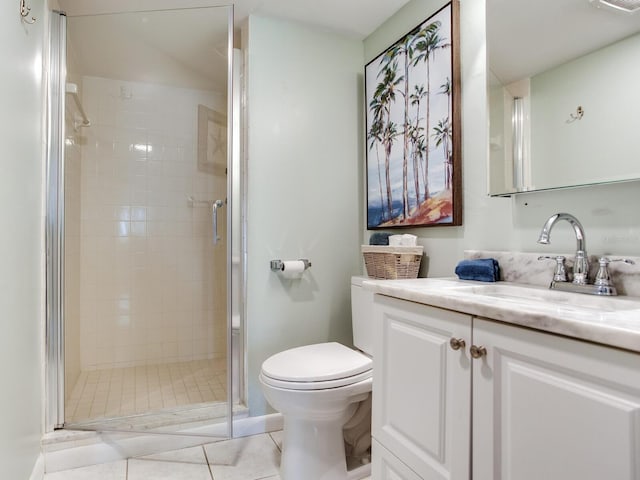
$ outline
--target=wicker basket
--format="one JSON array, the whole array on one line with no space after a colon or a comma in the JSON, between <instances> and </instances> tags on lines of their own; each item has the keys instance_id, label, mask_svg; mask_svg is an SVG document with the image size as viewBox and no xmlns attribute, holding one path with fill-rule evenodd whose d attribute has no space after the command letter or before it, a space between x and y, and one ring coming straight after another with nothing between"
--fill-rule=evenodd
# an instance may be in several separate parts
<instances>
[{"instance_id":1,"label":"wicker basket","mask_svg":"<svg viewBox=\"0 0 640 480\"><path fill-rule=\"evenodd\" d=\"M378 246L362 245L361 249L363 254L368 276L375 279L410 279L417 278L423 251L423 246L410 247L402 246Z\"/></svg>"}]
</instances>

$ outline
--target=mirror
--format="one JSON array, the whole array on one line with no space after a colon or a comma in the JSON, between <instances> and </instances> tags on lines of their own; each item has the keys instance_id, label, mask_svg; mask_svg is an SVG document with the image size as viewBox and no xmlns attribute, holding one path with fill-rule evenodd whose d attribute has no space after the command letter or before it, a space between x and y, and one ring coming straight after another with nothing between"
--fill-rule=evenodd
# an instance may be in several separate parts
<instances>
[{"instance_id":1,"label":"mirror","mask_svg":"<svg viewBox=\"0 0 640 480\"><path fill-rule=\"evenodd\" d=\"M490 133L489 144L489 195L509 195L515 193L640 179L640 138L637 133L637 126L640 122L640 61L640 10L632 13L618 11L600 0L487 0L487 59ZM632 4L628 1L609 0L613 3Z\"/></svg>"}]
</instances>

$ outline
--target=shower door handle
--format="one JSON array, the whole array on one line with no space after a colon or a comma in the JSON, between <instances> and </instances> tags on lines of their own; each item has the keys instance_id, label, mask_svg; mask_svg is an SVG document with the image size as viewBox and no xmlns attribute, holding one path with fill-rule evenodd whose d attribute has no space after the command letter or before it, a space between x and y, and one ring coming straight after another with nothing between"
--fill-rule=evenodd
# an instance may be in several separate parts
<instances>
[{"instance_id":1,"label":"shower door handle","mask_svg":"<svg viewBox=\"0 0 640 480\"><path fill-rule=\"evenodd\" d=\"M213 245L217 245L221 238L218 236L218 209L224 206L224 202L221 200L217 200L212 203L212 215L213 241Z\"/></svg>"}]
</instances>

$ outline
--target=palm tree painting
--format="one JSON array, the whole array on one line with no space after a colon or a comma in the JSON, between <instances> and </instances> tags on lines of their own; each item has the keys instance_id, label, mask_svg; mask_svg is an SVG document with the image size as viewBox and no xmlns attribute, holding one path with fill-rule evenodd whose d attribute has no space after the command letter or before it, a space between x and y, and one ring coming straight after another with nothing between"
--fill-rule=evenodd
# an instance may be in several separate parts
<instances>
[{"instance_id":1,"label":"palm tree painting","mask_svg":"<svg viewBox=\"0 0 640 480\"><path fill-rule=\"evenodd\" d=\"M460 170L459 66L458 41L458 0L453 0L401 38L368 64L365 71L367 147L367 225L368 229L403 227L461 225Z\"/></svg>"}]
</instances>

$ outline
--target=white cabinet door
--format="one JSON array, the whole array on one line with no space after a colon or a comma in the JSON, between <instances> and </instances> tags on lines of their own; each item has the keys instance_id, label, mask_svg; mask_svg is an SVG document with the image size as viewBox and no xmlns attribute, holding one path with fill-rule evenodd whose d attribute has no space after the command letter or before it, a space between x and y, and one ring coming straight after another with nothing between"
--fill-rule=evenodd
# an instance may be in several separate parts
<instances>
[{"instance_id":1,"label":"white cabinet door","mask_svg":"<svg viewBox=\"0 0 640 480\"><path fill-rule=\"evenodd\" d=\"M640 478L640 355L552 335L484 320L473 319L473 344L487 348L486 356L473 362L473 477L477 479L532 480L631 480Z\"/></svg>"},{"instance_id":2,"label":"white cabinet door","mask_svg":"<svg viewBox=\"0 0 640 480\"><path fill-rule=\"evenodd\" d=\"M469 355L471 316L396 299L375 295L374 323L373 437L402 461L422 479L469 480L470 392L471 381ZM452 349L449 342L452 338L464 340L467 348Z\"/></svg>"},{"instance_id":3,"label":"white cabinet door","mask_svg":"<svg viewBox=\"0 0 640 480\"><path fill-rule=\"evenodd\" d=\"M379 480L421 480L421 478L384 447L374 440L372 441L372 479Z\"/></svg>"}]
</instances>

